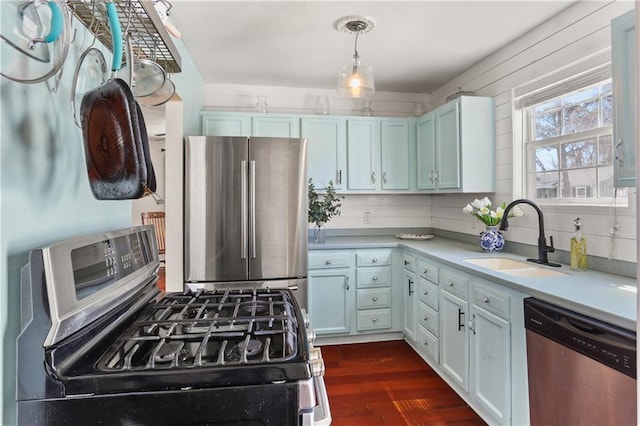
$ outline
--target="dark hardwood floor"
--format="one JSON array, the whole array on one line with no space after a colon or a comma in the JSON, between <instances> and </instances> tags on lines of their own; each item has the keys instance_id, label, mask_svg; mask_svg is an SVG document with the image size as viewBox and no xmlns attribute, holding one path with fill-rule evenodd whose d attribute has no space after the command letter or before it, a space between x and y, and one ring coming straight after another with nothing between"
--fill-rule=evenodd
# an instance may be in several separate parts
<instances>
[{"instance_id":1,"label":"dark hardwood floor","mask_svg":"<svg viewBox=\"0 0 640 426\"><path fill-rule=\"evenodd\" d=\"M333 421L331 426L358 425L374 426L379 425L391 426L412 425L485 425L481 418L420 358L405 341L392 341L360 344L321 346L326 369L325 378Z\"/></svg>"}]
</instances>

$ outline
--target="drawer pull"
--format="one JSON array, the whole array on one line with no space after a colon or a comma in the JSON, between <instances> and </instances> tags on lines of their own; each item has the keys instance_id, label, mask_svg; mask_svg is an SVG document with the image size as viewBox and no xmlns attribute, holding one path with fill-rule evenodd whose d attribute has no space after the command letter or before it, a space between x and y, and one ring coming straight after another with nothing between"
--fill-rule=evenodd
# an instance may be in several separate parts
<instances>
[{"instance_id":1,"label":"drawer pull","mask_svg":"<svg viewBox=\"0 0 640 426\"><path fill-rule=\"evenodd\" d=\"M373 276L372 279L373 281L377 281L378 279L378 277L377 276Z\"/></svg>"},{"instance_id":2,"label":"drawer pull","mask_svg":"<svg viewBox=\"0 0 640 426\"><path fill-rule=\"evenodd\" d=\"M454 283L450 281L449 280L448 285L449 287L453 287L454 285Z\"/></svg>"},{"instance_id":3,"label":"drawer pull","mask_svg":"<svg viewBox=\"0 0 640 426\"><path fill-rule=\"evenodd\" d=\"M423 293L424 296L427 296L428 295L428 291L425 290Z\"/></svg>"},{"instance_id":4,"label":"drawer pull","mask_svg":"<svg viewBox=\"0 0 640 426\"><path fill-rule=\"evenodd\" d=\"M487 303L487 304L491 301L486 297L483 298L483 303Z\"/></svg>"},{"instance_id":5,"label":"drawer pull","mask_svg":"<svg viewBox=\"0 0 640 426\"><path fill-rule=\"evenodd\" d=\"M377 322L377 318L375 317L373 317L372 320L373 323L376 323Z\"/></svg>"},{"instance_id":6,"label":"drawer pull","mask_svg":"<svg viewBox=\"0 0 640 426\"><path fill-rule=\"evenodd\" d=\"M404 265L406 266L410 264L412 262L405 260L404 261Z\"/></svg>"},{"instance_id":7,"label":"drawer pull","mask_svg":"<svg viewBox=\"0 0 640 426\"><path fill-rule=\"evenodd\" d=\"M428 269L424 269L423 271L423 275L424 273L425 275L428 273Z\"/></svg>"},{"instance_id":8,"label":"drawer pull","mask_svg":"<svg viewBox=\"0 0 640 426\"><path fill-rule=\"evenodd\" d=\"M378 299L377 296L373 296L375 297L372 297L372 301L375 302L377 302Z\"/></svg>"},{"instance_id":9,"label":"drawer pull","mask_svg":"<svg viewBox=\"0 0 640 426\"><path fill-rule=\"evenodd\" d=\"M333 262L331 260L327 260L325 263L327 265L329 265Z\"/></svg>"},{"instance_id":10,"label":"drawer pull","mask_svg":"<svg viewBox=\"0 0 640 426\"><path fill-rule=\"evenodd\" d=\"M424 341L423 342L423 346L428 346L428 342L426 340Z\"/></svg>"},{"instance_id":11,"label":"drawer pull","mask_svg":"<svg viewBox=\"0 0 640 426\"><path fill-rule=\"evenodd\" d=\"M372 261L372 263L377 263L378 259L377 258L373 258Z\"/></svg>"},{"instance_id":12,"label":"drawer pull","mask_svg":"<svg viewBox=\"0 0 640 426\"><path fill-rule=\"evenodd\" d=\"M426 316L425 316L423 320L423 321L427 322L429 318Z\"/></svg>"}]
</instances>

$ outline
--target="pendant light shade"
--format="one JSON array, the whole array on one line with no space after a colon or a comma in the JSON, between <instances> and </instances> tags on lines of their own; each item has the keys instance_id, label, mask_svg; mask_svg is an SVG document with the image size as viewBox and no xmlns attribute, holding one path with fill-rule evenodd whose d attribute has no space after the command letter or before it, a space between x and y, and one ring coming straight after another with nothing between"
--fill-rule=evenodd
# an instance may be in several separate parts
<instances>
[{"instance_id":1,"label":"pendant light shade","mask_svg":"<svg viewBox=\"0 0 640 426\"><path fill-rule=\"evenodd\" d=\"M340 95L358 99L368 98L372 97L375 92L375 85L372 66L361 63L357 48L358 35L373 30L374 22L369 18L349 16L339 19L336 24L336 28L340 31L346 32L350 34L355 34L355 41L354 54L351 62L343 67L338 75L337 90Z\"/></svg>"},{"instance_id":2,"label":"pendant light shade","mask_svg":"<svg viewBox=\"0 0 640 426\"><path fill-rule=\"evenodd\" d=\"M350 64L343 66L338 77L338 93L343 96L347 96L353 98L370 98L375 92L375 86L372 66L361 63L359 56L355 53Z\"/></svg>"}]
</instances>

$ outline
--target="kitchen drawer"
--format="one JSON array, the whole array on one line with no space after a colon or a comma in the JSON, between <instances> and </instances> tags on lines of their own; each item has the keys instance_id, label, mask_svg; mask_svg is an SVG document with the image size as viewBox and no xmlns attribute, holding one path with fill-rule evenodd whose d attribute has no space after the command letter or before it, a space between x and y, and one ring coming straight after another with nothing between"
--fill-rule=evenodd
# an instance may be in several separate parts
<instances>
[{"instance_id":1,"label":"kitchen drawer","mask_svg":"<svg viewBox=\"0 0 640 426\"><path fill-rule=\"evenodd\" d=\"M438 285L438 267L434 264L428 261L420 259L418 262L418 271L419 275L427 279L433 283Z\"/></svg>"},{"instance_id":2,"label":"kitchen drawer","mask_svg":"<svg viewBox=\"0 0 640 426\"><path fill-rule=\"evenodd\" d=\"M418 325L416 333L416 344L421 352L432 359L437 363L439 363L439 340L423 327L420 325Z\"/></svg>"},{"instance_id":3,"label":"kitchen drawer","mask_svg":"<svg viewBox=\"0 0 640 426\"><path fill-rule=\"evenodd\" d=\"M435 336L439 336L439 316L437 312L428 306L423 303L419 303L417 315L418 315L418 323L424 327L428 330Z\"/></svg>"},{"instance_id":4,"label":"kitchen drawer","mask_svg":"<svg viewBox=\"0 0 640 426\"><path fill-rule=\"evenodd\" d=\"M432 308L437 311L439 304L438 291L438 287L425 279L421 277L418 280L418 294L420 301L421 301Z\"/></svg>"},{"instance_id":5,"label":"kitchen drawer","mask_svg":"<svg viewBox=\"0 0 640 426\"><path fill-rule=\"evenodd\" d=\"M509 295L503 293L485 286L474 283L472 294L473 294L472 299L474 304L505 319L509 319L509 310L510 300Z\"/></svg>"},{"instance_id":6,"label":"kitchen drawer","mask_svg":"<svg viewBox=\"0 0 640 426\"><path fill-rule=\"evenodd\" d=\"M353 262L353 253L341 252L338 253L320 250L310 251L308 255L308 269L317 269L336 268L351 267Z\"/></svg>"},{"instance_id":7,"label":"kitchen drawer","mask_svg":"<svg viewBox=\"0 0 640 426\"><path fill-rule=\"evenodd\" d=\"M377 309L375 310L371 310L357 311L357 330L360 331L391 328L391 309Z\"/></svg>"},{"instance_id":8,"label":"kitchen drawer","mask_svg":"<svg viewBox=\"0 0 640 426\"><path fill-rule=\"evenodd\" d=\"M403 267L407 270L413 272L417 271L416 270L416 258L413 256L404 253L403 258Z\"/></svg>"},{"instance_id":9,"label":"kitchen drawer","mask_svg":"<svg viewBox=\"0 0 640 426\"><path fill-rule=\"evenodd\" d=\"M387 308L391 306L391 291L389 287L384 288L375 289L361 289L357 290L357 296L356 305L358 310L362 309L383 308Z\"/></svg>"},{"instance_id":10,"label":"kitchen drawer","mask_svg":"<svg viewBox=\"0 0 640 426\"><path fill-rule=\"evenodd\" d=\"M439 273L439 282L442 289L459 296L467 300L468 298L468 292L469 284L468 279L465 275L461 275L455 274L447 270L441 270Z\"/></svg>"},{"instance_id":11,"label":"kitchen drawer","mask_svg":"<svg viewBox=\"0 0 640 426\"><path fill-rule=\"evenodd\" d=\"M390 267L378 267L374 268L357 268L357 288L376 287L380 287L389 286L391 281L391 271Z\"/></svg>"},{"instance_id":12,"label":"kitchen drawer","mask_svg":"<svg viewBox=\"0 0 640 426\"><path fill-rule=\"evenodd\" d=\"M356 265L360 267L363 266L370 266L391 265L391 250L384 250L382 251L376 251L356 252Z\"/></svg>"}]
</instances>

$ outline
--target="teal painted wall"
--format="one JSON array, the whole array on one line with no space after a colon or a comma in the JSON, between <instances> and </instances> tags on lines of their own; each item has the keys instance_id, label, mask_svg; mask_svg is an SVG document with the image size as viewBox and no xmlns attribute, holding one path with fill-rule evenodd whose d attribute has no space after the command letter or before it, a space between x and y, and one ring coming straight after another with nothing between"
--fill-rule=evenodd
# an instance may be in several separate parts
<instances>
[{"instance_id":1,"label":"teal painted wall","mask_svg":"<svg viewBox=\"0 0 640 426\"><path fill-rule=\"evenodd\" d=\"M89 187L85 164L81 130L73 123L70 102L72 79L77 60L92 38L83 27L74 25L78 32L65 64L61 87L53 94L47 82L31 85L15 83L0 76L0 126L1 132L0 175L0 327L2 334L0 361L2 368L2 403L0 418L3 425L15 425L15 366L16 360L15 341L19 331L19 286L20 269L26 262L30 250L67 238L129 226L131 222L131 201L99 201L94 199ZM184 104L185 134L192 134L199 129L198 114L204 102L204 83L182 43L177 41L183 60L183 72L172 77Z\"/></svg>"}]
</instances>

